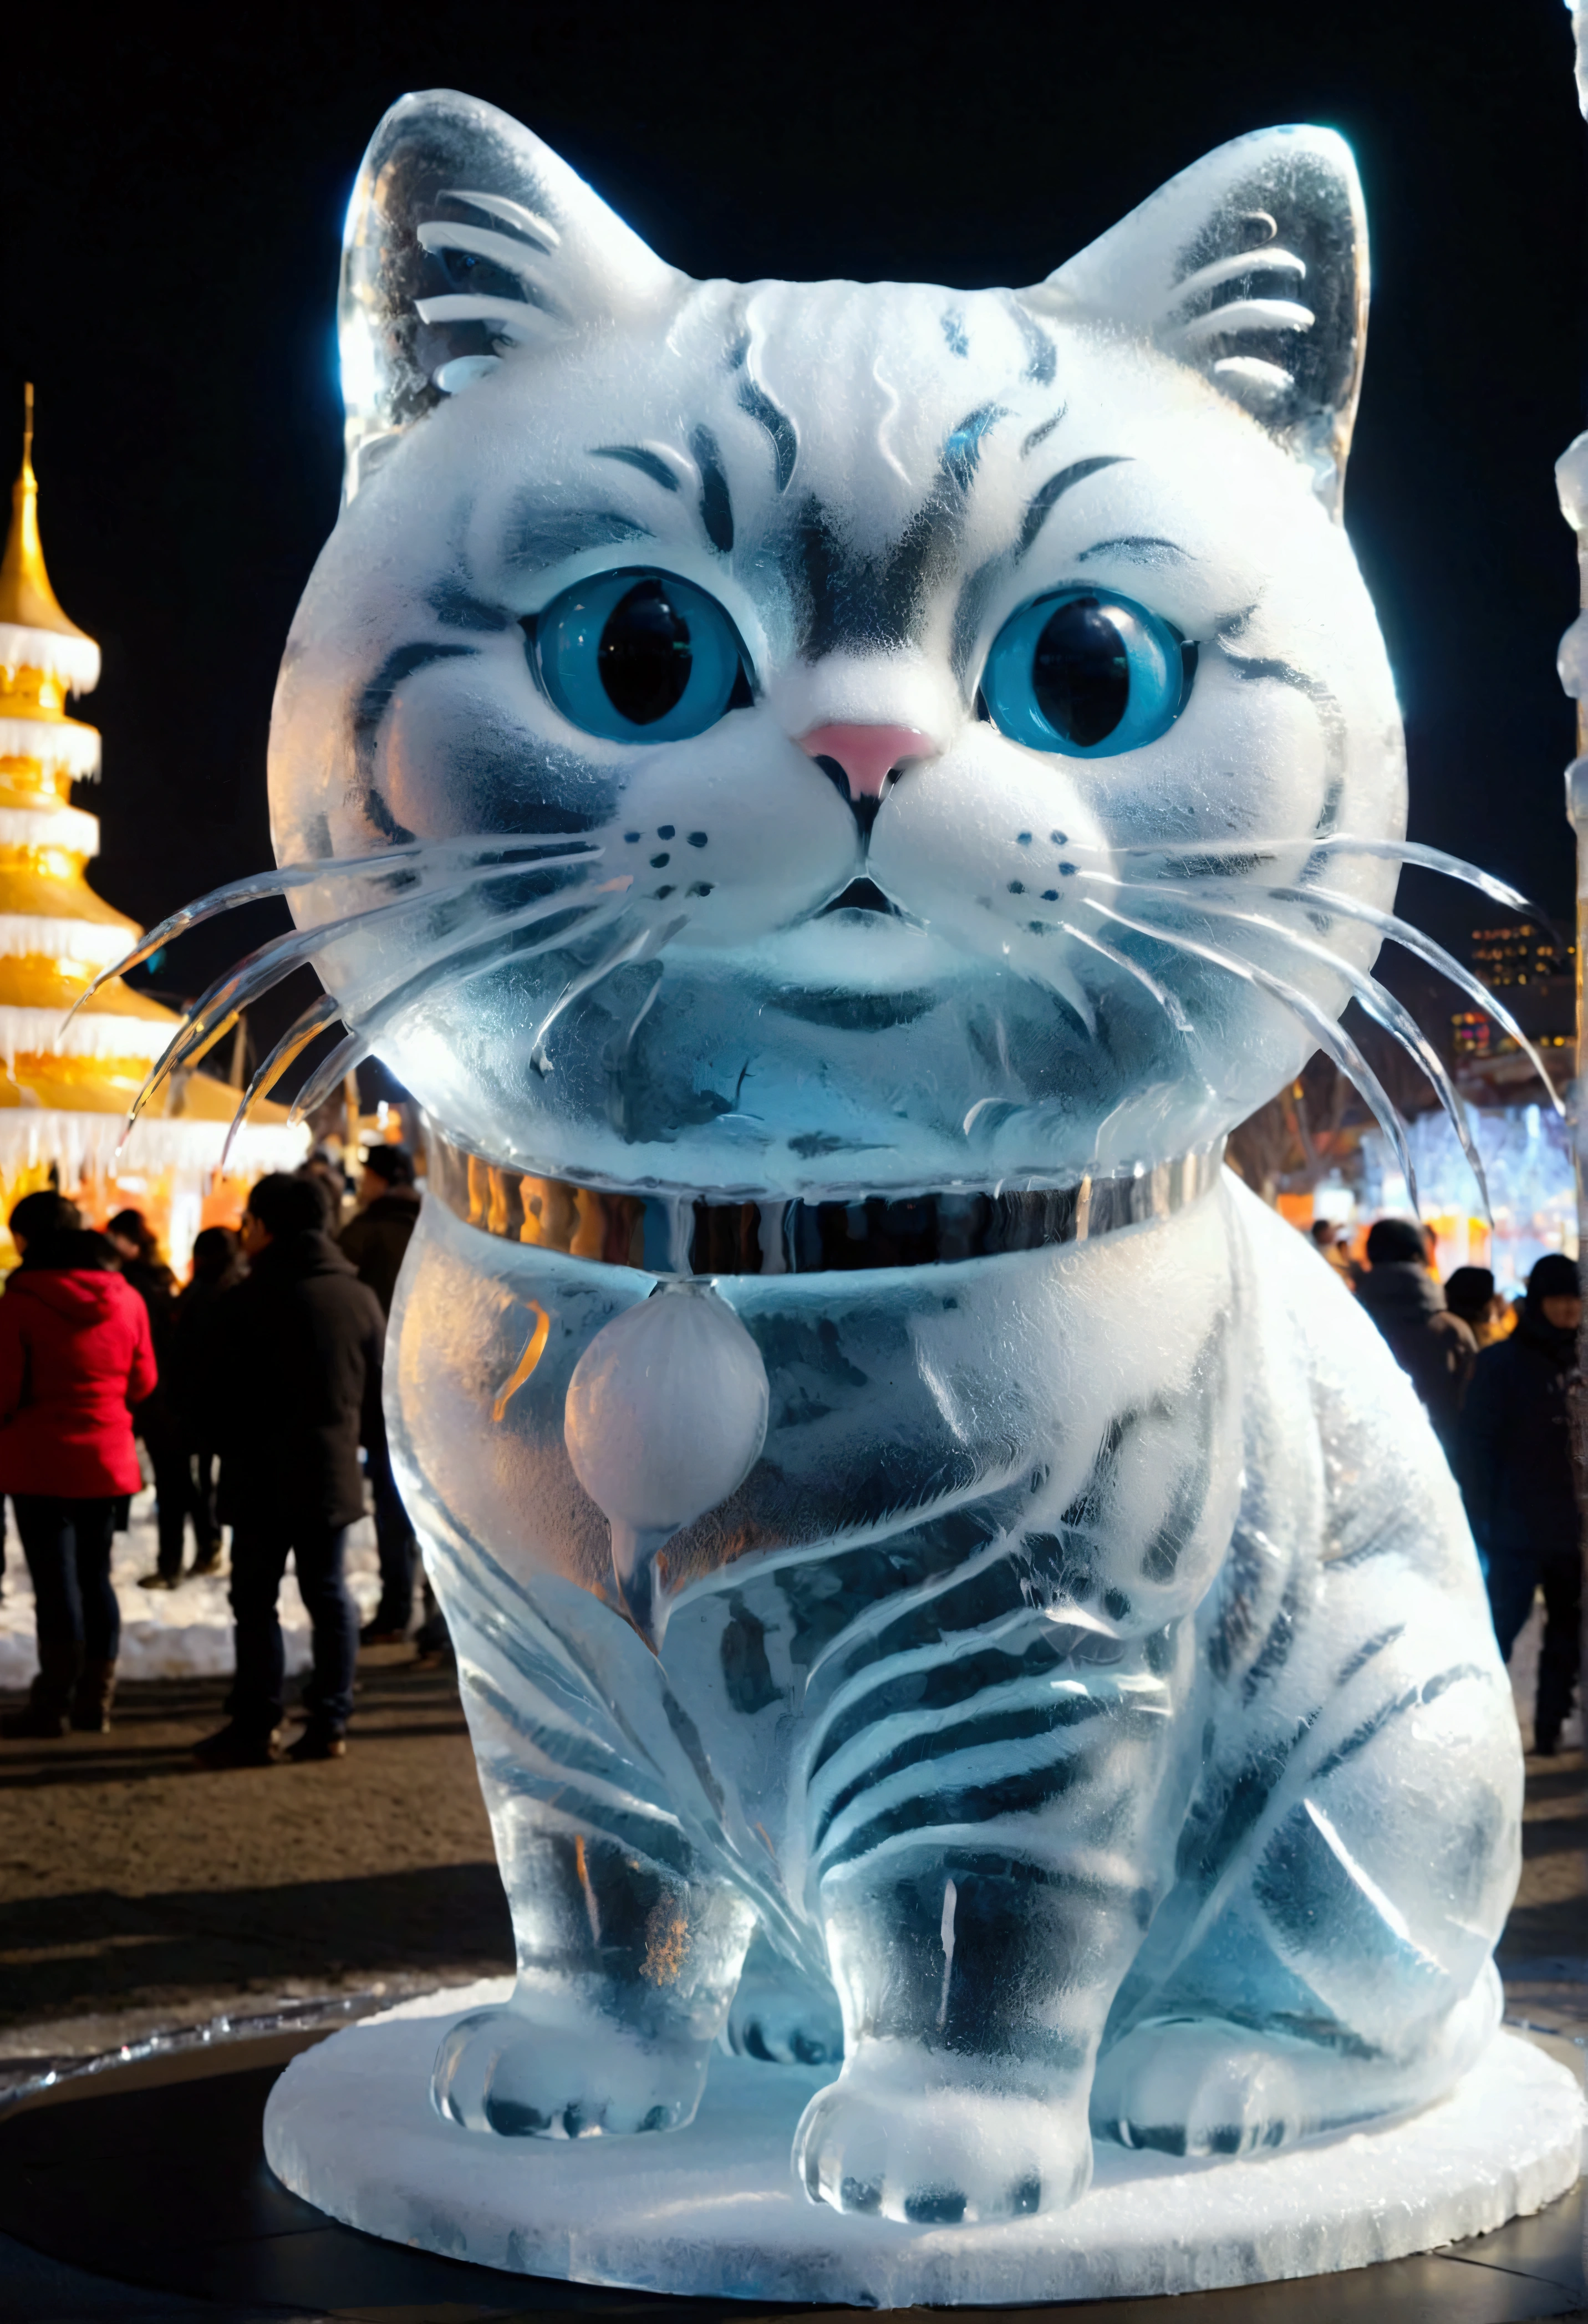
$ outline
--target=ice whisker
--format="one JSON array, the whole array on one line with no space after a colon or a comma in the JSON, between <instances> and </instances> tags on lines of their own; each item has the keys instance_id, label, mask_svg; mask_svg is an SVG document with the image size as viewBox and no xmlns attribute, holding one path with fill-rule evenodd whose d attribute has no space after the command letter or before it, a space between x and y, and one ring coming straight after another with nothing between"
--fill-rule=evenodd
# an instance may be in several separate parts
<instances>
[{"instance_id":1,"label":"ice whisker","mask_svg":"<svg viewBox=\"0 0 1588 2324\"><path fill-rule=\"evenodd\" d=\"M1067 920L1062 924L1065 935L1125 972L1146 990L1182 1038L1191 1038L1196 1029L1177 996L1141 965L1120 949Z\"/></svg>"},{"instance_id":2,"label":"ice whisker","mask_svg":"<svg viewBox=\"0 0 1588 2324\"><path fill-rule=\"evenodd\" d=\"M1168 862L1205 862L1216 864L1222 857L1234 859L1234 867L1210 872L1209 877L1241 876L1242 870L1280 854L1305 851L1308 860L1328 853L1355 854L1400 862L1438 872L1478 890L1491 899L1554 928L1552 918L1518 890L1476 866L1437 848L1405 840L1358 838L1345 832L1283 839L1269 837L1224 841L1133 843L1094 847L1065 841L1066 856L1103 860L1156 858Z\"/></svg>"},{"instance_id":3,"label":"ice whisker","mask_svg":"<svg viewBox=\"0 0 1588 2324\"><path fill-rule=\"evenodd\" d=\"M1565 1107L1547 1071L1546 1061L1507 1007L1482 981L1436 941L1394 913L1388 913L1336 891L1279 886L1260 891L1277 900L1297 902L1362 922L1433 967L1497 1020L1535 1066L1556 1111L1565 1117Z\"/></svg>"},{"instance_id":4,"label":"ice whisker","mask_svg":"<svg viewBox=\"0 0 1588 2324\"><path fill-rule=\"evenodd\" d=\"M377 994L371 1003L358 1011L358 1028L373 1048L387 1026L417 1001L508 962L534 958L573 939L595 934L623 917L626 907L621 900L601 905L574 905L559 897L505 916L483 935L472 928L467 941L433 957L404 980ZM559 927L552 935L539 934L535 942L516 946L505 940L531 930L543 930L547 922L565 918L572 911L584 925Z\"/></svg>"},{"instance_id":5,"label":"ice whisker","mask_svg":"<svg viewBox=\"0 0 1588 2324\"><path fill-rule=\"evenodd\" d=\"M289 1127L296 1124L311 1115L369 1053L369 1044L361 1032L350 1030L325 1058L294 1098L289 1114Z\"/></svg>"},{"instance_id":6,"label":"ice whisker","mask_svg":"<svg viewBox=\"0 0 1588 2324\"><path fill-rule=\"evenodd\" d=\"M654 922L618 945L569 982L539 1025L531 1043L530 1061L534 1070L543 1077L552 1070L546 1045L553 1025L574 1004L620 967L642 963L658 954L688 922L689 915L682 914L665 923Z\"/></svg>"},{"instance_id":7,"label":"ice whisker","mask_svg":"<svg viewBox=\"0 0 1588 2324\"><path fill-rule=\"evenodd\" d=\"M1084 899L1104 918L1208 963L1270 994L1295 1015L1357 1087L1387 1136L1404 1176L1414 1209L1417 1200L1416 1176L1404 1120L1357 1046L1332 1017L1302 991L1251 961L1233 955L1179 931L1133 918L1089 895Z\"/></svg>"},{"instance_id":8,"label":"ice whisker","mask_svg":"<svg viewBox=\"0 0 1588 2324\"><path fill-rule=\"evenodd\" d=\"M355 876L375 879L400 873L411 881L434 866L450 871L479 869L487 879L538 868L598 861L605 850L593 843L560 839L554 841L442 842L409 844L365 857L331 859L252 874L221 886L164 918L116 962L100 971L71 1006L63 1026L109 981L131 973L178 936L248 903L271 899L329 880Z\"/></svg>"},{"instance_id":9,"label":"ice whisker","mask_svg":"<svg viewBox=\"0 0 1588 2324\"><path fill-rule=\"evenodd\" d=\"M185 1065L193 1065L247 1006L296 969L350 933L411 916L414 911L467 898L475 892L476 883L472 878L428 893L419 893L274 938L212 985L195 1005L150 1074L128 1111L128 1132L171 1074ZM548 915L568 908L566 895L537 899L531 909ZM586 874L581 869L578 885L585 885Z\"/></svg>"},{"instance_id":10,"label":"ice whisker","mask_svg":"<svg viewBox=\"0 0 1588 2324\"><path fill-rule=\"evenodd\" d=\"M219 1167L225 1172L235 1140L254 1106L293 1061L317 1037L339 1019L340 1007L335 996L322 993L305 1010L272 1048L250 1081L226 1134Z\"/></svg>"},{"instance_id":11,"label":"ice whisker","mask_svg":"<svg viewBox=\"0 0 1588 2324\"><path fill-rule=\"evenodd\" d=\"M1279 884L1249 889L1242 883L1241 892L1295 904L1366 925L1436 970L1497 1021L1533 1064L1555 1111L1565 1117L1565 1108L1549 1074L1546 1060L1506 1005L1477 976L1433 939L1399 917L1336 890ZM1162 881L1140 884L1140 891L1172 895L1200 905L1208 892L1202 883ZM1121 885L1112 875L1084 872L1079 878L1113 887Z\"/></svg>"},{"instance_id":12,"label":"ice whisker","mask_svg":"<svg viewBox=\"0 0 1588 2324\"><path fill-rule=\"evenodd\" d=\"M1492 1228L1492 1213L1482 1157L1474 1140L1467 1111L1438 1052L1402 1003L1371 975L1354 967L1326 945L1260 912L1191 890L1187 900L1203 913L1269 934L1343 978L1364 1010L1401 1045L1426 1076L1451 1122L1475 1179L1486 1215ZM1122 883L1117 892L1159 898L1166 889L1154 883ZM1187 893L1176 888L1177 900Z\"/></svg>"}]
</instances>

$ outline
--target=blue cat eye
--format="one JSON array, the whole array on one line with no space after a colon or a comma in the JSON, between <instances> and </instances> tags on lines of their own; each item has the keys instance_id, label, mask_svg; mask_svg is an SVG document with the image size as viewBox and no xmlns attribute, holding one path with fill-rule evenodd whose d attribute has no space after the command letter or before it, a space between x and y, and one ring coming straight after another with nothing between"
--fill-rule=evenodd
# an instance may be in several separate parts
<instances>
[{"instance_id":1,"label":"blue cat eye","mask_svg":"<svg viewBox=\"0 0 1588 2324\"><path fill-rule=\"evenodd\" d=\"M631 569L596 576L560 593L532 624L533 646L544 687L554 704L574 724L604 739L639 742L687 739L712 727L734 702L750 700L743 649L730 616L707 593L674 575Z\"/></svg>"},{"instance_id":2,"label":"blue cat eye","mask_svg":"<svg viewBox=\"0 0 1588 2324\"><path fill-rule=\"evenodd\" d=\"M1177 718L1189 695L1196 652L1160 617L1123 597L1077 588L1048 595L1025 606L1005 623L991 649L981 686L987 714L1002 733L1031 748L1070 755L1102 758L1141 747L1159 738Z\"/></svg>"}]
</instances>

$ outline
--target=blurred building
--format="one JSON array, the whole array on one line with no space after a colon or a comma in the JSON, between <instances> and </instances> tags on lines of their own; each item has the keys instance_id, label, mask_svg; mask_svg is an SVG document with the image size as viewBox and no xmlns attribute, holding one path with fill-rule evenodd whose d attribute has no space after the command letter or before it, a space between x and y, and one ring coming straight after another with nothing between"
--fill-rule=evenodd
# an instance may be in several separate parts
<instances>
[{"instance_id":1,"label":"blurred building","mask_svg":"<svg viewBox=\"0 0 1588 2324\"><path fill-rule=\"evenodd\" d=\"M100 971L120 960L143 932L88 886L85 872L99 847L98 818L71 803L72 783L97 779L101 740L96 728L67 715L66 697L91 692L100 677L100 649L60 608L47 576L38 522L38 489L32 461L32 395L27 389L23 459L0 576L0 1267L14 1263L3 1221L21 1194L51 1183L74 1196L97 1222L127 1204L143 1210L180 1267L202 1222L235 1216L246 1185L263 1169L295 1167L306 1149L306 1132L287 1127L284 1109L261 1105L234 1146L229 1180L219 1176L220 1156L240 1093L199 1071L182 1074L138 1123L118 1160L116 1152L128 1107L181 1021L147 994L113 977L66 1027L61 1020Z\"/></svg>"},{"instance_id":2,"label":"blurred building","mask_svg":"<svg viewBox=\"0 0 1588 2324\"><path fill-rule=\"evenodd\" d=\"M1575 945L1534 922L1524 921L1511 926L1474 929L1471 939L1471 962L1476 975L1491 990L1503 993L1507 1009L1542 1053L1556 1086L1562 1088L1574 1069L1575 1020ZM1479 1104L1516 1103L1536 1077L1533 1067L1512 1037L1486 1011L1469 1005L1452 1015L1450 1049L1460 1086Z\"/></svg>"}]
</instances>

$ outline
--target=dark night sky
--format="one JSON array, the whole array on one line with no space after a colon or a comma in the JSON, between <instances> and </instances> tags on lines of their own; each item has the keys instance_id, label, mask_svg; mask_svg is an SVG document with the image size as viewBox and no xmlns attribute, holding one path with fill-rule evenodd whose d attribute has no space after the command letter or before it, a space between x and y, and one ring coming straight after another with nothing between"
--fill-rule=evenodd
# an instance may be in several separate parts
<instances>
[{"instance_id":1,"label":"dark night sky","mask_svg":"<svg viewBox=\"0 0 1588 2324\"><path fill-rule=\"evenodd\" d=\"M405 89L445 83L492 100L550 141L669 260L697 274L890 277L975 286L1036 281L1202 152L1246 129L1304 119L1338 126L1354 145L1367 189L1376 284L1365 389L1347 496L1347 523L1379 606L1408 723L1413 834L1492 867L1565 913L1573 883L1560 783L1574 730L1552 664L1577 594L1573 544L1554 501L1553 461L1583 423L1583 131L1572 97L1569 21L1560 0L1451 8L1340 0L1296 9L1050 0L1046 7L709 10L691 0L612 0L598 8L333 5L162 14L33 8L25 35L8 34L1 456L13 463L22 379L38 382L44 543L61 602L105 646L104 679L84 711L105 733L100 889L146 923L209 885L268 862L263 759L274 668L296 600L337 509L340 448L331 330L341 216L363 147L384 107ZM1402 883L1405 908L1458 947L1475 916L1464 896L1422 877ZM173 954L162 985L191 991L236 945L223 927Z\"/></svg>"}]
</instances>

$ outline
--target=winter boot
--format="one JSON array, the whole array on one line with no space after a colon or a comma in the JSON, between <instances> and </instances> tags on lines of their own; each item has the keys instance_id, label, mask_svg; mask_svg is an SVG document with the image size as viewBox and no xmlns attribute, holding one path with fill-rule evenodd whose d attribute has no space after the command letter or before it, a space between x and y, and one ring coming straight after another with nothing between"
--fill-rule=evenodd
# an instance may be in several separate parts
<instances>
[{"instance_id":1,"label":"winter boot","mask_svg":"<svg viewBox=\"0 0 1588 2324\"><path fill-rule=\"evenodd\" d=\"M0 1734L17 1738L58 1739L67 1732L67 1714L78 1677L78 1659L77 1648L69 1644L40 1649L40 1669L32 1684L27 1707L0 1720Z\"/></svg>"},{"instance_id":2,"label":"winter boot","mask_svg":"<svg viewBox=\"0 0 1588 2324\"><path fill-rule=\"evenodd\" d=\"M116 1665L115 1661L89 1659L85 1664L75 1691L70 1715L71 1729L78 1732L105 1733L111 1729L110 1713L115 1692Z\"/></svg>"}]
</instances>

